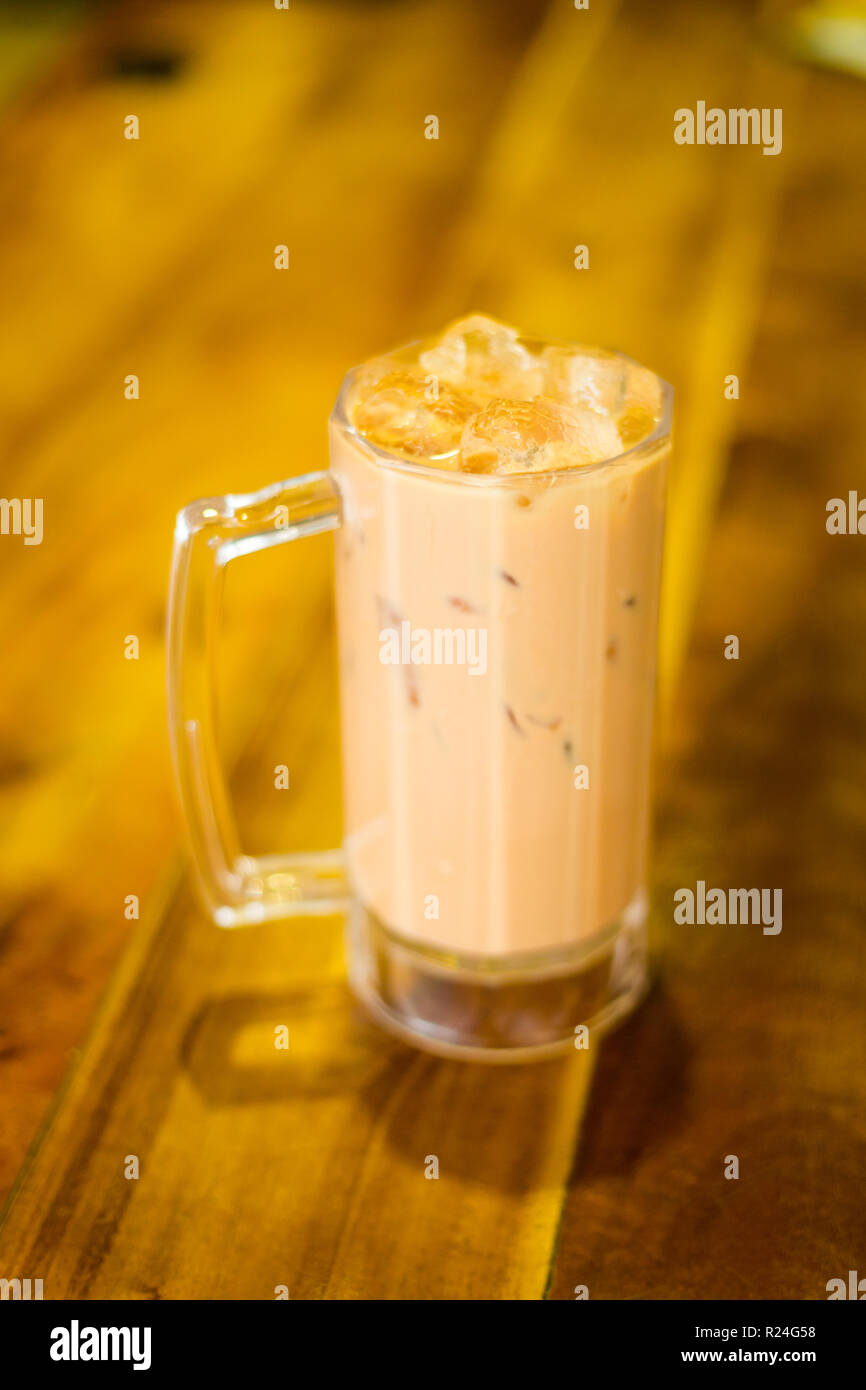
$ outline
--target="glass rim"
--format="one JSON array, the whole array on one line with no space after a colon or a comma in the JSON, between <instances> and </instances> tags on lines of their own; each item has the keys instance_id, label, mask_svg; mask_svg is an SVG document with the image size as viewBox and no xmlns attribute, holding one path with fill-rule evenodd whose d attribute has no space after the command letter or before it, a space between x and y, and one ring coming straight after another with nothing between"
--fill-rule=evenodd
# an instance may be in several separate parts
<instances>
[{"instance_id":1,"label":"glass rim","mask_svg":"<svg viewBox=\"0 0 866 1390\"><path fill-rule=\"evenodd\" d=\"M432 463L409 459L387 450L367 438L350 420L346 406L349 394L359 374L374 358L350 368L343 380L329 418L330 423L361 445L381 464L389 469L455 483L486 487L527 485L527 481L571 478L629 465L654 452L669 441L672 432L673 388L665 379L622 351L566 340L536 338L529 335L519 335L517 342L585 351L589 354L615 358L623 364L650 373L661 388L662 409L656 426L647 436L621 452L591 463L544 470L530 470L505 474L468 472L464 470L439 467ZM416 339L392 351L395 355L423 345L426 339Z\"/></svg>"}]
</instances>

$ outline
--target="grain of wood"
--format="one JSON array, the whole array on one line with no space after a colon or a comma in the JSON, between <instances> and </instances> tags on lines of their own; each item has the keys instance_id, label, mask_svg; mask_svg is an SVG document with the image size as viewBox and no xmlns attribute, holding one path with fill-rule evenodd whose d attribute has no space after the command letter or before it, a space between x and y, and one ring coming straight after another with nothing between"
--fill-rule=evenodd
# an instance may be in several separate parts
<instances>
[{"instance_id":1,"label":"grain of wood","mask_svg":"<svg viewBox=\"0 0 866 1390\"><path fill-rule=\"evenodd\" d=\"M827 1281L857 1267L866 1232L859 1180L866 1154L863 1055L866 824L862 633L866 619L866 592L856 538L826 534L827 498L866 490L862 442L866 429L864 327L849 310L866 283L866 255L855 230L866 202L866 138L852 117L858 89L837 77L809 74L801 100L810 118L790 127L791 167L741 397L741 421L718 526L713 533L697 627L677 706L676 771L664 778L656 859L656 935L664 964L664 986L603 1052L567 1199L549 1297L568 1300L576 1283L589 1283L590 1298L825 1299ZM676 926L672 894L700 878L709 886L781 887L783 930L771 937L754 927ZM739 635L740 660L722 658L727 634ZM730 1154L740 1161L737 1181L723 1175ZM840 128L853 132L843 148L833 137Z\"/></svg>"},{"instance_id":2,"label":"grain of wood","mask_svg":"<svg viewBox=\"0 0 866 1390\"><path fill-rule=\"evenodd\" d=\"M255 486L326 463L324 423L345 366L414 329L411 284L420 264L434 262L441 223L428 213L468 179L535 10L508 20L435 3L379 15L374 26L351 5L339 14L295 11L281 41L274 38L281 15L240 3L107 6L69 40L68 51L7 111L0 174L17 195L0 227L0 258L7 270L0 428L6 494L44 497L47 535L41 548L3 546L0 640L14 655L0 688L0 783L4 1052L11 1116L0 1139L0 1190L8 1188L131 929L122 912L127 893L146 903L178 841L165 736L162 633L173 515L191 496ZM326 548L313 548L238 576L226 649L226 758L235 763L246 736L329 625L330 560ZM108 80L114 53L135 50L172 52L185 60L176 84ZM430 156L419 93L461 116L443 159ZM339 835L334 779L330 808L314 799L302 832L311 844ZM443 25L456 47L483 56L485 85L469 84L437 37ZM293 269L282 282L273 267L274 246L286 238L292 245ZM141 116L141 141L122 140L123 116L133 109ZM124 377L134 370L142 380L140 401L123 399ZM141 660L123 661L123 638L140 637Z\"/></svg>"},{"instance_id":3,"label":"grain of wood","mask_svg":"<svg viewBox=\"0 0 866 1390\"><path fill-rule=\"evenodd\" d=\"M6 182L23 190L17 215L0 223L0 257L14 269L0 407L6 492L46 496L46 544L4 552L0 641L16 655L0 695L3 1051L14 1126L4 1132L0 1171L10 1180L58 1082L66 1051L92 1035L19 1179L0 1236L0 1266L44 1278L46 1298L269 1297L284 1283L294 1298L543 1298L589 1283L592 1296L769 1296L857 1266L852 1183L860 1157L857 956L860 686L847 635L863 621L856 557L825 549L821 497L830 399L833 490L861 477L862 410L850 369L859 340L844 308L862 280L855 227L863 189L830 198L847 170L824 160L833 129L849 129L856 89L827 76L817 88L754 49L747 4L718 15L682 3L657 27L632 3L587 17L555 6L531 45L539 10L432 3L409 7L296 7L279 39L264 7L184 4L110 7L76 36L54 76L13 107L1 161ZM711 506L729 441L738 434L734 473L703 594L694 652L670 725L655 876L667 983L626 1031L592 1055L512 1072L463 1067L414 1054L366 1025L346 991L338 920L219 934L192 904L178 851L163 733L161 621L172 514L193 494L249 487L324 464L323 423L345 365L472 306L551 332L614 340L682 385L682 434L696 491L680 491L672 653L682 650ZM336 843L340 830L327 539L261 556L231 579L224 663L225 745L246 844L254 851ZM673 937L663 923L676 884L784 873L795 903L778 960L725 939ZM762 89L817 121L772 170L757 150L681 150L669 138L673 109L709 84L745 105ZM153 88L95 80L107 54L134 41L182 55L178 81ZM821 182L834 271L804 275L797 258ZM804 726L820 740L807 803L791 824L792 773ZM727 1207L719 1193L719 1151L741 1143L752 1172ZM719 662L719 632L743 629L751 644L736 672ZM747 366L742 402L725 414L718 375ZM804 350L800 294L824 335L820 359ZM539 74L555 49L562 85L539 102ZM591 244L593 274L577 281L570 257L576 240ZM144 138L125 148L118 132L133 101ZM291 797L273 791L272 768L291 763ZM291 245L292 271L275 276L273 246ZM122 920L126 893L141 893L142 922ZM127 632L142 636L141 662L121 660ZM122 400L126 372L141 374L141 401ZM129 937L126 953L94 1020L94 1003ZM441 141L423 141L423 118L440 114ZM290 1027L289 1053L272 1045L278 1025ZM139 1180L123 1177L128 1154L141 1161ZM816 825L829 814L834 830L812 845Z\"/></svg>"}]
</instances>

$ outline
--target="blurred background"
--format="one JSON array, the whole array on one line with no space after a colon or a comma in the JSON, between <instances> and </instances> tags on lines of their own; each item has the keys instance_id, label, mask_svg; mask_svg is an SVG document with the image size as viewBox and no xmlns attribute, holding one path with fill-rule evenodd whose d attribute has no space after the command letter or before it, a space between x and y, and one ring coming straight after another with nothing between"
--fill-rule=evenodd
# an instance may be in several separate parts
<instances>
[{"instance_id":1,"label":"blurred background","mask_svg":"<svg viewBox=\"0 0 866 1390\"><path fill-rule=\"evenodd\" d=\"M117 962L140 969L122 904L135 893L147 922L158 923L185 872L165 741L163 623L173 517L186 501L326 466L326 418L347 367L475 309L542 335L620 347L675 384L677 412L662 634L663 719L656 862L670 994L650 1020L646 1054L669 1058L692 1035L698 1061L688 1086L699 1122L722 1093L801 1172L811 1173L832 1115L843 1179L806 1195L829 1204L824 1229L850 1232L866 1137L852 1110L862 1070L862 917L866 807L863 703L866 539L826 535L825 501L865 487L864 271L866 15L859 4L595 0L583 11L568 0L292 0L288 11L260 0L135 0L0 4L0 262L3 286L0 457L3 496L44 498L43 545L0 537L0 1063L3 1075L0 1194L8 1190L89 1030ZM222 734L244 841L252 852L335 845L341 832L328 537L232 567L221 679ZM696 879L784 886L784 949L750 961L740 939L672 938L670 891ZM783 150L676 145L673 111L696 106L783 108ZM587 1162L611 1202L623 1200L605 1162L605 1122L595 1117ZM664 1115L672 1074L638 1069L632 1080ZM721 1235L714 1268L760 1213L761 1202ZM293 768L291 797L273 790L274 764ZM798 1047L808 979L823 1003L809 996L809 1047ZM740 635L740 662L722 659L726 634ZM694 1139L682 1139L681 1171L693 1174ZM730 1059L770 1058L760 1078ZM126 636L139 637L139 660L123 659ZM635 1125L648 1123L647 1100L634 1099ZM739 376L739 399L725 398L728 375ZM575 269L576 246L588 247L589 268ZM279 245L289 247L289 269L274 268ZM139 399L124 396L128 375L139 377ZM123 137L128 116L138 117L139 139ZM438 140L424 138L428 116L438 117Z\"/></svg>"}]
</instances>

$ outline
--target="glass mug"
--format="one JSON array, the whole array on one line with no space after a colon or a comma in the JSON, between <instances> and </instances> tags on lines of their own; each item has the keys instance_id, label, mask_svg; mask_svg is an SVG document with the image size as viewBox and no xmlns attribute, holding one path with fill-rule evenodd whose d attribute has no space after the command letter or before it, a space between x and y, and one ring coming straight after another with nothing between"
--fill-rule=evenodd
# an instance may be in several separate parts
<instances>
[{"instance_id":1,"label":"glass mug","mask_svg":"<svg viewBox=\"0 0 866 1390\"><path fill-rule=\"evenodd\" d=\"M659 589L672 404L671 388L621 354L598 354L621 372L626 410L630 380L652 381L660 403L653 429L613 459L542 473L493 474L452 471L390 453L365 439L352 424L349 406L361 368L348 373L330 420L330 469L277 483L256 493L199 499L178 514L169 605L168 684L172 751L200 889L213 921L224 927L346 910L349 984L378 1022L407 1041L439 1054L488 1061L528 1061L573 1047L578 1026L608 1027L641 999L647 983L646 855ZM340 675L345 837L342 851L250 858L240 850L216 749L211 668L220 615L221 578L228 560L328 530L336 531L335 576Z\"/></svg>"}]
</instances>

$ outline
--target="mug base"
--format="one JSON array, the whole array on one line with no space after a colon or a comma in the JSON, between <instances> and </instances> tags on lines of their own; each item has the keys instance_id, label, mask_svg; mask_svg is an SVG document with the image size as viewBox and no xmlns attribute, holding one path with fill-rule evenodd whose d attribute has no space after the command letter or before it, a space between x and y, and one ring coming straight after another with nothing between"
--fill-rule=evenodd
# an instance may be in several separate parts
<instances>
[{"instance_id":1,"label":"mug base","mask_svg":"<svg viewBox=\"0 0 866 1390\"><path fill-rule=\"evenodd\" d=\"M626 1017L644 997L648 986L646 893L640 891L613 925L577 946L494 958L456 954L397 935L359 901L353 904L347 920L349 983L357 998L380 1026L412 1045L440 1056L489 1063L518 1063L562 1055L578 1045L581 1025L595 1032L607 1031Z\"/></svg>"}]
</instances>

